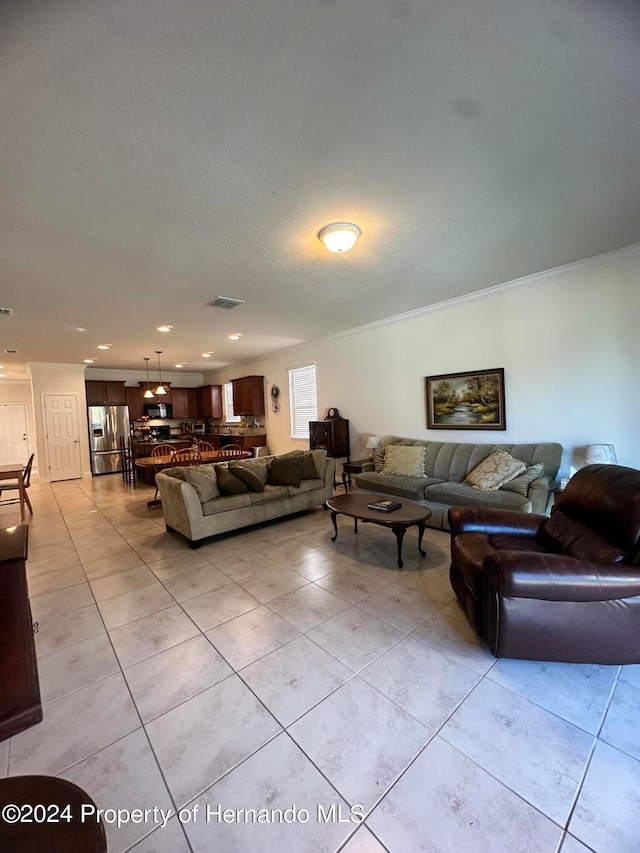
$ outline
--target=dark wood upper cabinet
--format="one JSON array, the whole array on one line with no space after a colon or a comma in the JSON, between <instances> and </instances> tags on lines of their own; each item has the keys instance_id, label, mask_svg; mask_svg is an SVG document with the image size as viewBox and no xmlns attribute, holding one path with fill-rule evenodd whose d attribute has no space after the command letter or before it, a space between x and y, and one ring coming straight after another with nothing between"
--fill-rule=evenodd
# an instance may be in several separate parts
<instances>
[{"instance_id":1,"label":"dark wood upper cabinet","mask_svg":"<svg viewBox=\"0 0 640 853\"><path fill-rule=\"evenodd\" d=\"M198 389L198 408L199 406L198 417L204 417L220 418L223 416L222 403L222 386L218 385L208 385Z\"/></svg>"},{"instance_id":2,"label":"dark wood upper cabinet","mask_svg":"<svg viewBox=\"0 0 640 853\"><path fill-rule=\"evenodd\" d=\"M264 380L264 376L250 376L232 380L232 385L234 414L239 415L251 415L256 416L265 414Z\"/></svg>"},{"instance_id":3,"label":"dark wood upper cabinet","mask_svg":"<svg viewBox=\"0 0 640 853\"><path fill-rule=\"evenodd\" d=\"M129 409L129 417L131 421L141 418L143 415L143 397L144 389L140 387L125 387L125 394L126 404Z\"/></svg>"},{"instance_id":4,"label":"dark wood upper cabinet","mask_svg":"<svg viewBox=\"0 0 640 853\"><path fill-rule=\"evenodd\" d=\"M87 402L88 406L97 405L127 405L124 381L100 381L90 380L85 382Z\"/></svg>"},{"instance_id":5,"label":"dark wood upper cabinet","mask_svg":"<svg viewBox=\"0 0 640 853\"><path fill-rule=\"evenodd\" d=\"M172 387L172 394L173 418L177 419L188 417L188 392L186 388Z\"/></svg>"}]
</instances>

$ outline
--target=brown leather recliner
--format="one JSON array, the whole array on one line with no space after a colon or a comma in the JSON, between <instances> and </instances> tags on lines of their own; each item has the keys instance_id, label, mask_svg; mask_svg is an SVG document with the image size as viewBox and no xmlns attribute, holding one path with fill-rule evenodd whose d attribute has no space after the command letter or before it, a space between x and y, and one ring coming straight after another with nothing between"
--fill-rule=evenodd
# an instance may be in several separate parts
<instances>
[{"instance_id":1,"label":"brown leather recliner","mask_svg":"<svg viewBox=\"0 0 640 853\"><path fill-rule=\"evenodd\" d=\"M496 657L608 664L640 663L640 471L616 465L589 465L574 474L548 517L504 510L454 506L449 512L452 562L450 572L451 583L469 619Z\"/></svg>"}]
</instances>

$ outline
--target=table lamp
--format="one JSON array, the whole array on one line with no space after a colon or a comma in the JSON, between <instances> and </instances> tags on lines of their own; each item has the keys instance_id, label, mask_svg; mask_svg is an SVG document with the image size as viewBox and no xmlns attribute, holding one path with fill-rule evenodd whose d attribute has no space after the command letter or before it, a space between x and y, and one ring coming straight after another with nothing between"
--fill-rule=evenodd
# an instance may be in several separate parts
<instances>
[{"instance_id":1,"label":"table lamp","mask_svg":"<svg viewBox=\"0 0 640 853\"><path fill-rule=\"evenodd\" d=\"M586 446L585 459L585 464L616 464L617 460L614 445L610 444L594 444Z\"/></svg>"},{"instance_id":2,"label":"table lamp","mask_svg":"<svg viewBox=\"0 0 640 853\"><path fill-rule=\"evenodd\" d=\"M373 459L374 453L375 450L381 447L381 438L376 436L370 436L367 441L366 445L367 449L371 450L370 458Z\"/></svg>"}]
</instances>

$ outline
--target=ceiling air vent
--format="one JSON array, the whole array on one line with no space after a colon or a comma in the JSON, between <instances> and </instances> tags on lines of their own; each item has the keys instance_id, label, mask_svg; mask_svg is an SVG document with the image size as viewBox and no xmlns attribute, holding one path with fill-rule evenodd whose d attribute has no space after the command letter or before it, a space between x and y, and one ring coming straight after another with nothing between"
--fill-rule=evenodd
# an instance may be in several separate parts
<instances>
[{"instance_id":1,"label":"ceiling air vent","mask_svg":"<svg viewBox=\"0 0 640 853\"><path fill-rule=\"evenodd\" d=\"M7 354L18 354L18 350L12 349L6 349L3 351Z\"/></svg>"},{"instance_id":2,"label":"ceiling air vent","mask_svg":"<svg viewBox=\"0 0 640 853\"><path fill-rule=\"evenodd\" d=\"M206 304L211 307L230 310L242 304L245 304L245 301L227 297L220 296Z\"/></svg>"},{"instance_id":3,"label":"ceiling air vent","mask_svg":"<svg viewBox=\"0 0 640 853\"><path fill-rule=\"evenodd\" d=\"M0 308L0 315L5 316L12 316L13 314L13 309L7 308Z\"/></svg>"}]
</instances>

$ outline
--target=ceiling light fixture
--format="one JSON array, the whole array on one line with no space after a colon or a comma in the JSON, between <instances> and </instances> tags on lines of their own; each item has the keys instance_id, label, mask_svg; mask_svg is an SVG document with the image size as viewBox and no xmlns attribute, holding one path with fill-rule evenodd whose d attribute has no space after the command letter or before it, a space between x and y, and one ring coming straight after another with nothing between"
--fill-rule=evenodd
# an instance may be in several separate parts
<instances>
[{"instance_id":1,"label":"ceiling light fixture","mask_svg":"<svg viewBox=\"0 0 640 853\"><path fill-rule=\"evenodd\" d=\"M157 331L162 332L164 333L169 332L174 328L172 325L163 325L159 327L158 326Z\"/></svg>"},{"instance_id":2,"label":"ceiling light fixture","mask_svg":"<svg viewBox=\"0 0 640 853\"><path fill-rule=\"evenodd\" d=\"M176 364L175 367L179 369L183 368L184 366L184 365L180 363L181 364Z\"/></svg>"},{"instance_id":3,"label":"ceiling light fixture","mask_svg":"<svg viewBox=\"0 0 640 853\"><path fill-rule=\"evenodd\" d=\"M94 363L95 359L86 359L85 358L84 363L90 364Z\"/></svg>"},{"instance_id":4,"label":"ceiling light fixture","mask_svg":"<svg viewBox=\"0 0 640 853\"><path fill-rule=\"evenodd\" d=\"M342 253L350 250L361 235L361 231L359 227L350 223L334 223L324 227L318 234L318 237L328 250L335 253Z\"/></svg>"},{"instance_id":5,"label":"ceiling light fixture","mask_svg":"<svg viewBox=\"0 0 640 853\"><path fill-rule=\"evenodd\" d=\"M98 345L97 348L101 350L107 350L113 345L109 344L104 344L102 345Z\"/></svg>"},{"instance_id":6,"label":"ceiling light fixture","mask_svg":"<svg viewBox=\"0 0 640 853\"><path fill-rule=\"evenodd\" d=\"M234 333L230 335L229 334L229 339L235 341L235 340L239 340L242 335L241 333Z\"/></svg>"},{"instance_id":7,"label":"ceiling light fixture","mask_svg":"<svg viewBox=\"0 0 640 853\"><path fill-rule=\"evenodd\" d=\"M160 356L162 353L162 351L156 351L158 358L159 382L158 386L155 390L155 395L159 396L163 396L167 394L167 392L162 383L161 372Z\"/></svg>"},{"instance_id":8,"label":"ceiling light fixture","mask_svg":"<svg viewBox=\"0 0 640 853\"><path fill-rule=\"evenodd\" d=\"M211 354L209 353L202 353L202 357L205 358L210 358L211 356Z\"/></svg>"},{"instance_id":9,"label":"ceiling light fixture","mask_svg":"<svg viewBox=\"0 0 640 853\"><path fill-rule=\"evenodd\" d=\"M149 370L149 357L145 357L144 359L146 363L147 387L147 388L143 396L146 399L150 399L154 397L153 391L150 389Z\"/></svg>"},{"instance_id":10,"label":"ceiling light fixture","mask_svg":"<svg viewBox=\"0 0 640 853\"><path fill-rule=\"evenodd\" d=\"M0 373L0 378L6 378L6 374L2 373Z\"/></svg>"}]
</instances>

